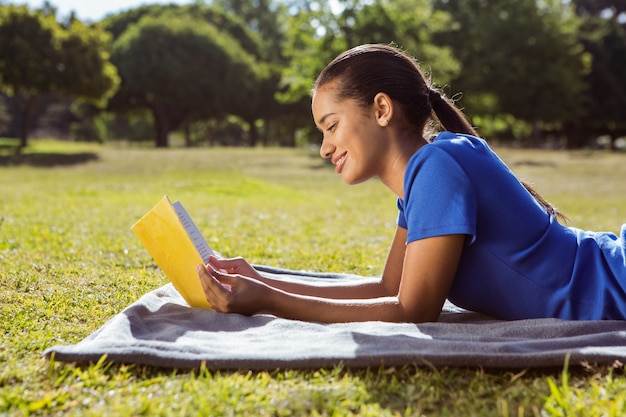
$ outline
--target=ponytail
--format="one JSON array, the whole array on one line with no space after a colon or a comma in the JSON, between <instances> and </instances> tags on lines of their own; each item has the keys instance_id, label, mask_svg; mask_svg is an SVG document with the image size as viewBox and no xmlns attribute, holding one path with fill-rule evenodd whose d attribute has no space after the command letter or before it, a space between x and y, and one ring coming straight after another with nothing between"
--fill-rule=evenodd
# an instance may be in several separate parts
<instances>
[{"instance_id":1,"label":"ponytail","mask_svg":"<svg viewBox=\"0 0 626 417\"><path fill-rule=\"evenodd\" d=\"M476 131L469 122L465 115L455 106L451 103L438 91L431 88L429 91L428 96L433 112L440 124L445 130L452 132L478 136Z\"/></svg>"},{"instance_id":2,"label":"ponytail","mask_svg":"<svg viewBox=\"0 0 626 417\"><path fill-rule=\"evenodd\" d=\"M455 106L451 103L438 91L431 88L429 92L428 96L434 115L445 130L456 133L469 134L467 135L478 136L476 131L469 122L465 115ZM523 180L520 180L521 183L531 195L546 211L549 215L555 217L564 222L570 221L566 216L559 212L557 208L542 197L533 187Z\"/></svg>"}]
</instances>

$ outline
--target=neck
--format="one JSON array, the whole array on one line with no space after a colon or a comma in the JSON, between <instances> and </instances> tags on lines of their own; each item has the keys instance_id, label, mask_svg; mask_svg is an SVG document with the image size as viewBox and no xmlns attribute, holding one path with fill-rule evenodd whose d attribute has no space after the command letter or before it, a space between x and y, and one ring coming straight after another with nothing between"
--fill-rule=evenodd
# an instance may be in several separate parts
<instances>
[{"instance_id":1,"label":"neck","mask_svg":"<svg viewBox=\"0 0 626 417\"><path fill-rule=\"evenodd\" d=\"M389 154L389 161L385 170L380 176L381 181L395 194L402 199L404 198L404 176L409 159L423 146L427 144L427 141L421 137L417 140L413 137L406 140L394 142L397 144L395 149Z\"/></svg>"}]
</instances>

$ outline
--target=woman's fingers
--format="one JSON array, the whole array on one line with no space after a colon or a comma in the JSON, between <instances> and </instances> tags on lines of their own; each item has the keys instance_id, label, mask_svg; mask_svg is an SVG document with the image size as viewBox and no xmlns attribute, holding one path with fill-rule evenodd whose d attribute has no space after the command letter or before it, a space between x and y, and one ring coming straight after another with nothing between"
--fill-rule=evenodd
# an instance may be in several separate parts
<instances>
[{"instance_id":1,"label":"woman's fingers","mask_svg":"<svg viewBox=\"0 0 626 417\"><path fill-rule=\"evenodd\" d=\"M207 266L211 266L220 272L225 272L231 274L238 274L244 276L253 278L257 277L258 273L245 259L240 257L236 258L226 259L221 259L214 257L210 257L209 262Z\"/></svg>"},{"instance_id":2,"label":"woman's fingers","mask_svg":"<svg viewBox=\"0 0 626 417\"><path fill-rule=\"evenodd\" d=\"M224 271L228 271L230 268L227 261L211 256L206 266L208 267L210 265L214 267L215 269L219 269Z\"/></svg>"},{"instance_id":3,"label":"woman's fingers","mask_svg":"<svg viewBox=\"0 0 626 417\"><path fill-rule=\"evenodd\" d=\"M241 258L227 259L221 259L211 256L209 259L208 265L212 266L216 269L218 269L229 272L236 272L240 268Z\"/></svg>"},{"instance_id":4,"label":"woman's fingers","mask_svg":"<svg viewBox=\"0 0 626 417\"><path fill-rule=\"evenodd\" d=\"M259 282L254 279L238 274L230 274L223 271L210 264L204 266L199 264L197 267L198 276L208 302L209 302L216 311L228 313L238 313L247 315L251 315L263 310L263 301L267 292L264 284Z\"/></svg>"},{"instance_id":5,"label":"woman's fingers","mask_svg":"<svg viewBox=\"0 0 626 417\"><path fill-rule=\"evenodd\" d=\"M224 305L230 294L230 285L224 285L202 265L198 265L196 268L199 279L207 299L212 306L220 311L224 311Z\"/></svg>"}]
</instances>

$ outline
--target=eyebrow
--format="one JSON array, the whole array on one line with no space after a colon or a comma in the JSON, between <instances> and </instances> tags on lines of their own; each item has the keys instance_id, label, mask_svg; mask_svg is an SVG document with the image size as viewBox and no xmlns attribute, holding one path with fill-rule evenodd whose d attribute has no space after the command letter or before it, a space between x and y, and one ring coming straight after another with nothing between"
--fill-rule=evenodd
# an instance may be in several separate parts
<instances>
[{"instance_id":1,"label":"eyebrow","mask_svg":"<svg viewBox=\"0 0 626 417\"><path fill-rule=\"evenodd\" d=\"M326 119L330 116L335 114L334 112L330 112L321 117L318 121L319 126L320 125L323 124Z\"/></svg>"}]
</instances>

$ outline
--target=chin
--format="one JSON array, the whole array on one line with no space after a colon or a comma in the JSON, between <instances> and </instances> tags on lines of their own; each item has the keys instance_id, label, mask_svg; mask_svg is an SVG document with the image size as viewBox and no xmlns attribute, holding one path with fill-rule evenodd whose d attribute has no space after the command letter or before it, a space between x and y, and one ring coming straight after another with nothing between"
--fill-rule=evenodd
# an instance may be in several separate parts
<instances>
[{"instance_id":1,"label":"chin","mask_svg":"<svg viewBox=\"0 0 626 417\"><path fill-rule=\"evenodd\" d=\"M368 180L370 178L353 177L343 176L342 178L345 184L346 183L348 185L355 185L360 184Z\"/></svg>"}]
</instances>

